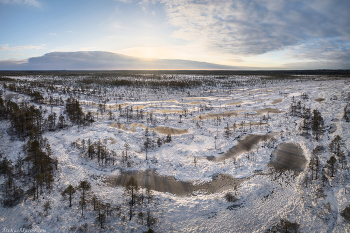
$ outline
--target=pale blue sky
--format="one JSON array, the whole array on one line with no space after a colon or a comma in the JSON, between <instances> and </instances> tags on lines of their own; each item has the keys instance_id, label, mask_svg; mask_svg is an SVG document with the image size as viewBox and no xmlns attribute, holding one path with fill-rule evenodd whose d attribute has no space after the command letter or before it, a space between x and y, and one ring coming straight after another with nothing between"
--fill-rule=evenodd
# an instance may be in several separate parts
<instances>
[{"instance_id":1,"label":"pale blue sky","mask_svg":"<svg viewBox=\"0 0 350 233\"><path fill-rule=\"evenodd\" d=\"M350 0L275 0L237 0L225 1L203 0L87 0L0 0L0 63L24 62L31 57L38 57L51 52L100 51L105 51L144 58L173 59L181 59L213 63L230 66L295 69L334 68L350 68Z\"/></svg>"}]
</instances>

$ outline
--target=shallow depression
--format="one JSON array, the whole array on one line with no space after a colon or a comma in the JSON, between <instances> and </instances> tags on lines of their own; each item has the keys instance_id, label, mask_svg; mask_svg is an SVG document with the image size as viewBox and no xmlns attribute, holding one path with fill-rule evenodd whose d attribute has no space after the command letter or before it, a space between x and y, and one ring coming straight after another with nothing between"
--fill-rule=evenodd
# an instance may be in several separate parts
<instances>
[{"instance_id":1,"label":"shallow depression","mask_svg":"<svg viewBox=\"0 0 350 233\"><path fill-rule=\"evenodd\" d=\"M136 128L142 128L156 131L159 133L167 135L170 134L170 135L183 134L188 133L188 129L179 129L168 127L160 127L162 126L154 127L147 127L145 124L141 123L135 123L129 124L117 123L115 122L110 125L115 128L127 131L136 132Z\"/></svg>"},{"instance_id":2,"label":"shallow depression","mask_svg":"<svg viewBox=\"0 0 350 233\"><path fill-rule=\"evenodd\" d=\"M318 98L314 98L313 100L320 103L324 101L325 99L326 98L319 97Z\"/></svg>"},{"instance_id":3,"label":"shallow depression","mask_svg":"<svg viewBox=\"0 0 350 233\"><path fill-rule=\"evenodd\" d=\"M277 170L285 171L283 170L292 170L298 173L304 170L307 161L300 146L298 144L290 143L281 143L277 148L272 154L272 157L270 163L268 164Z\"/></svg>"},{"instance_id":4,"label":"shallow depression","mask_svg":"<svg viewBox=\"0 0 350 233\"><path fill-rule=\"evenodd\" d=\"M131 177L134 177L136 180L138 185L144 188L148 187L153 190L161 192L166 192L178 195L186 195L195 192L201 191L205 193L215 193L234 188L247 179L247 178L240 179L224 174L214 175L212 181L196 185L191 182L186 182L177 180L172 176L161 176L154 170L149 169L145 171L123 171L118 175L111 175L108 180L108 183L112 186L125 186Z\"/></svg>"},{"instance_id":5,"label":"shallow depression","mask_svg":"<svg viewBox=\"0 0 350 233\"><path fill-rule=\"evenodd\" d=\"M226 159L232 158L242 153L250 151L251 149L261 141L267 140L272 136L267 134L265 135L256 135L252 134L246 136L242 139L238 141L237 145L233 147L226 152L221 156L214 158L216 157L207 157L208 160L214 161L219 162L217 161L222 161Z\"/></svg>"}]
</instances>

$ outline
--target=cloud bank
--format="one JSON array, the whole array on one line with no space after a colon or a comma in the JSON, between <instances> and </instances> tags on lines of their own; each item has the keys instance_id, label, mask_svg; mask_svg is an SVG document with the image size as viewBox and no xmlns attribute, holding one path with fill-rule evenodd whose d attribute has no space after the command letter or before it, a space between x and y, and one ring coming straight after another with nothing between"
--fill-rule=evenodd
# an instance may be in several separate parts
<instances>
[{"instance_id":1,"label":"cloud bank","mask_svg":"<svg viewBox=\"0 0 350 233\"><path fill-rule=\"evenodd\" d=\"M204 44L205 48L246 57L253 56L275 51L285 51L288 58L307 60L340 62L349 68L350 42L350 1L340 0L265 0L234 0L230 1L204 0L142 0L143 6L147 1L150 8L154 2L160 2L164 4L166 14L168 19L168 23L177 28L173 35L173 37Z\"/></svg>"},{"instance_id":2,"label":"cloud bank","mask_svg":"<svg viewBox=\"0 0 350 233\"><path fill-rule=\"evenodd\" d=\"M233 67L220 65L209 63L184 60L174 59L142 59L108 52L96 51L80 51L78 52L56 52L48 53L42 56L29 58L27 62L10 60L4 61L0 61L0 70L131 70L162 69L180 69L184 70L191 69L236 69L240 67Z\"/></svg>"}]
</instances>

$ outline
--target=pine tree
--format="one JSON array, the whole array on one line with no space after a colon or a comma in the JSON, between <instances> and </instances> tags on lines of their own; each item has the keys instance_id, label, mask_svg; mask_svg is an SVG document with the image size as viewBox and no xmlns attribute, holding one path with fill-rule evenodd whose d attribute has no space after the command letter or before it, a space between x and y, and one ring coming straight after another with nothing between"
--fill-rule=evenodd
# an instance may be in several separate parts
<instances>
[{"instance_id":1,"label":"pine tree","mask_svg":"<svg viewBox=\"0 0 350 233\"><path fill-rule=\"evenodd\" d=\"M48 210L51 209L50 202L48 201L46 201L44 205L43 204L44 210L46 213L47 216L48 214Z\"/></svg>"},{"instance_id":2,"label":"pine tree","mask_svg":"<svg viewBox=\"0 0 350 233\"><path fill-rule=\"evenodd\" d=\"M342 139L339 135L336 135L335 137L329 145L329 148L332 153L336 155L339 161L342 165L342 169L344 169L344 165L346 165L346 160L344 152L342 149L345 145L345 144Z\"/></svg>"},{"instance_id":3,"label":"pine tree","mask_svg":"<svg viewBox=\"0 0 350 233\"><path fill-rule=\"evenodd\" d=\"M124 144L125 152L125 157L127 158L128 157L127 152L130 148L130 145L127 143Z\"/></svg>"},{"instance_id":4,"label":"pine tree","mask_svg":"<svg viewBox=\"0 0 350 233\"><path fill-rule=\"evenodd\" d=\"M131 195L131 200L129 204L130 204L130 215L129 220L133 219L132 218L132 208L135 203L134 198L135 200L135 191L136 193L138 189L138 185L136 179L132 176L126 184L125 187L126 191Z\"/></svg>"},{"instance_id":5,"label":"pine tree","mask_svg":"<svg viewBox=\"0 0 350 233\"><path fill-rule=\"evenodd\" d=\"M344 108L343 118L344 118L346 122L350 122L350 107L348 106L350 106L348 103Z\"/></svg>"},{"instance_id":6,"label":"pine tree","mask_svg":"<svg viewBox=\"0 0 350 233\"><path fill-rule=\"evenodd\" d=\"M339 135L336 135L335 137L329 145L329 148L331 152L337 155L337 156L341 154L342 150L342 147L346 146L345 145L342 139Z\"/></svg>"},{"instance_id":7,"label":"pine tree","mask_svg":"<svg viewBox=\"0 0 350 233\"><path fill-rule=\"evenodd\" d=\"M98 206L98 201L99 203L98 197L97 199L96 195L93 195L92 200L94 211L95 211Z\"/></svg>"},{"instance_id":8,"label":"pine tree","mask_svg":"<svg viewBox=\"0 0 350 233\"><path fill-rule=\"evenodd\" d=\"M350 222L350 205L349 205L347 206L346 206L342 212L342 213L339 214L345 219L345 222L346 220L349 224Z\"/></svg>"},{"instance_id":9,"label":"pine tree","mask_svg":"<svg viewBox=\"0 0 350 233\"><path fill-rule=\"evenodd\" d=\"M311 180L313 180L314 165L315 164L314 159L315 158L311 158L310 162L309 163L309 167L311 171Z\"/></svg>"},{"instance_id":10,"label":"pine tree","mask_svg":"<svg viewBox=\"0 0 350 233\"><path fill-rule=\"evenodd\" d=\"M215 149L217 149L217 141L218 137L216 136L214 136Z\"/></svg>"},{"instance_id":11,"label":"pine tree","mask_svg":"<svg viewBox=\"0 0 350 233\"><path fill-rule=\"evenodd\" d=\"M319 163L319 158L316 154L315 161L315 178L317 181L318 177L318 173L320 162Z\"/></svg>"},{"instance_id":12,"label":"pine tree","mask_svg":"<svg viewBox=\"0 0 350 233\"><path fill-rule=\"evenodd\" d=\"M335 168L336 162L337 161L335 157L334 158L333 154L327 162L327 164L328 164L331 171L331 177L334 177Z\"/></svg>"},{"instance_id":13,"label":"pine tree","mask_svg":"<svg viewBox=\"0 0 350 233\"><path fill-rule=\"evenodd\" d=\"M228 139L230 137L231 133L230 128L228 122L225 128L224 136Z\"/></svg>"},{"instance_id":14,"label":"pine tree","mask_svg":"<svg viewBox=\"0 0 350 233\"><path fill-rule=\"evenodd\" d=\"M90 137L88 140L88 155L90 159L93 159L93 156L95 152L94 146L91 142Z\"/></svg>"},{"instance_id":15,"label":"pine tree","mask_svg":"<svg viewBox=\"0 0 350 233\"><path fill-rule=\"evenodd\" d=\"M146 194L148 202L149 205L150 203L150 202L152 199L152 190L150 185L147 185L146 190Z\"/></svg>"},{"instance_id":16,"label":"pine tree","mask_svg":"<svg viewBox=\"0 0 350 233\"><path fill-rule=\"evenodd\" d=\"M62 129L66 127L66 123L65 118L62 114L59 116L58 124L57 125L59 129Z\"/></svg>"},{"instance_id":17,"label":"pine tree","mask_svg":"<svg viewBox=\"0 0 350 233\"><path fill-rule=\"evenodd\" d=\"M161 147L162 143L162 141L158 136L157 143L158 147Z\"/></svg>"},{"instance_id":18,"label":"pine tree","mask_svg":"<svg viewBox=\"0 0 350 233\"><path fill-rule=\"evenodd\" d=\"M323 168L322 171L322 178L321 176L323 187L325 187L325 183L327 180L326 174Z\"/></svg>"},{"instance_id":19,"label":"pine tree","mask_svg":"<svg viewBox=\"0 0 350 233\"><path fill-rule=\"evenodd\" d=\"M103 226L104 223L106 223L106 215L103 213L99 212L96 218L96 220L99 224L101 229L105 228Z\"/></svg>"},{"instance_id":20,"label":"pine tree","mask_svg":"<svg viewBox=\"0 0 350 233\"><path fill-rule=\"evenodd\" d=\"M168 134L166 138L166 142L169 143L172 141L171 134Z\"/></svg>"},{"instance_id":21,"label":"pine tree","mask_svg":"<svg viewBox=\"0 0 350 233\"><path fill-rule=\"evenodd\" d=\"M69 207L71 207L72 206L71 201L72 201L72 197L73 197L76 191L74 187L71 185L70 185L63 191L62 191L61 195L64 196L68 195L69 197Z\"/></svg>"},{"instance_id":22,"label":"pine tree","mask_svg":"<svg viewBox=\"0 0 350 233\"><path fill-rule=\"evenodd\" d=\"M87 204L86 200L82 195L80 198L79 205L81 208L82 212L82 216L84 216L83 213L83 211L85 207Z\"/></svg>"},{"instance_id":23,"label":"pine tree","mask_svg":"<svg viewBox=\"0 0 350 233\"><path fill-rule=\"evenodd\" d=\"M79 204L81 206L82 210L82 215L83 217L83 212L84 208L86 205L86 197L88 193L91 189L91 185L88 181L84 180L85 181L80 181L80 182L76 189L80 190L82 195Z\"/></svg>"},{"instance_id":24,"label":"pine tree","mask_svg":"<svg viewBox=\"0 0 350 233\"><path fill-rule=\"evenodd\" d=\"M147 136L145 143L144 141L144 145L146 153L146 159L147 161L147 156L148 150L150 146L150 140Z\"/></svg>"},{"instance_id":25,"label":"pine tree","mask_svg":"<svg viewBox=\"0 0 350 233\"><path fill-rule=\"evenodd\" d=\"M313 112L312 124L311 129L312 127L312 131L315 136L316 140L318 141L323 129L324 123L323 119L320 112L316 109Z\"/></svg>"},{"instance_id":26,"label":"pine tree","mask_svg":"<svg viewBox=\"0 0 350 233\"><path fill-rule=\"evenodd\" d=\"M110 109L108 113L109 117L109 120L112 120L113 118L113 114L111 110Z\"/></svg>"}]
</instances>

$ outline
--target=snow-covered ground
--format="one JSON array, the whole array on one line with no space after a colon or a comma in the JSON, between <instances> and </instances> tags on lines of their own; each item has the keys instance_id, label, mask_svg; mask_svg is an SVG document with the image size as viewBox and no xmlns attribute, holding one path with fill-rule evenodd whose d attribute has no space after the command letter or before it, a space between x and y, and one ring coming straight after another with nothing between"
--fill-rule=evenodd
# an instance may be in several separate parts
<instances>
[{"instance_id":1,"label":"snow-covered ground","mask_svg":"<svg viewBox=\"0 0 350 233\"><path fill-rule=\"evenodd\" d=\"M333 179L327 172L327 180L324 188L320 179L305 185L305 177L309 177L311 173L307 166L297 177L290 171L280 174L273 172L269 166L271 155L278 145L285 142L299 144L308 163L316 146L323 145L326 149L319 154L321 166L325 166L331 154L327 146L336 135L340 135L345 143L344 150L347 156L350 150L350 123L343 121L343 110L348 102L347 97L350 85L346 80L326 77L303 77L275 82L260 82L258 77L253 77L253 82L231 89L220 86L183 90L119 87L108 87L105 95L107 111L111 110L113 114L112 120L106 112L95 115L96 121L88 126L73 126L43 134L51 145L53 154L59 161L58 170L55 174L53 189L49 194L46 190L39 200L26 200L12 208L0 208L0 229L22 229L51 232L142 232L148 229L138 217L137 213L149 210L157 220L152 229L156 232L264 232L279 222L281 218L300 224L300 232L350 232L350 226L339 213L350 203L350 187L349 166L341 170L339 166ZM197 192L180 196L170 193L153 191L154 198L152 204L135 207L135 216L129 222L128 211L128 197L121 186L111 186L107 181L110 176L117 177L128 171L145 171L153 168L158 175L170 177L196 185L211 181L217 174L223 174L244 180L238 187L228 187L215 193ZM76 187L81 180L88 180L91 184L93 193L104 203L110 203L114 210L101 231L96 222L96 212L89 203L82 218L77 196L73 199L72 208L68 207L68 201L62 198L61 192L70 184ZM299 135L302 118L289 115L292 98L311 110L316 109L320 111L325 123L325 132L318 142L312 135L308 137ZM89 138L92 142L102 141L109 151L115 151L115 165L100 166L96 160L89 160L82 149L82 139L86 144ZM0 121L0 149L2 154L14 162L18 156L23 156L22 146L26 142L9 137L7 131L10 122ZM207 159L220 157L250 134L269 135L276 140L259 141L249 152L243 151L225 160ZM100 98L81 93L78 97L85 112L90 111L94 113L98 111ZM173 141L149 149L146 154L144 143L147 137L154 141L165 138L170 133ZM27 96L3 89L5 98L18 102L29 100ZM119 104L123 109L133 107L133 118L120 117ZM229 192L236 195L238 202L227 202L224 197ZM131 148L127 151L129 163L122 160L126 142ZM136 119L136 109L143 110L144 119ZM52 106L57 115L63 112L64 106ZM49 200L51 208L46 215L42 206ZM54 97L62 96L64 100L69 96L55 91ZM316 196L322 185L323 197ZM240 80L245 78L232 76L227 79ZM230 136L224 135L228 124ZM308 99L302 99L302 93L308 94ZM270 118L260 124L263 116ZM50 110L50 106L43 104L43 108ZM144 135L147 127L149 131L149 136ZM37 76L26 79L35 81ZM148 120L151 112L154 120ZM146 192L143 187L138 193Z\"/></svg>"}]
</instances>

